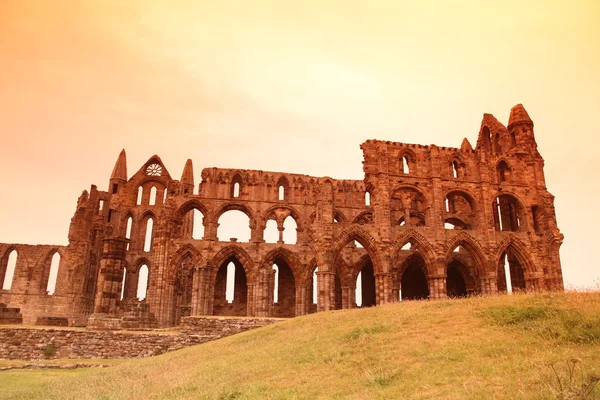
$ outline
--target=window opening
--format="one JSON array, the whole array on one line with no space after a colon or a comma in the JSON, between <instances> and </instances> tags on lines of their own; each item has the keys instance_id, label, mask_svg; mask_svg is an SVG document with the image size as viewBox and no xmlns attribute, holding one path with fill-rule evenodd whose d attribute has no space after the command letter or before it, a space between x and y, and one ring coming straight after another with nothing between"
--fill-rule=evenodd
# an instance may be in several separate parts
<instances>
[{"instance_id":1,"label":"window opening","mask_svg":"<svg viewBox=\"0 0 600 400\"><path fill-rule=\"evenodd\" d=\"M2 289L5 290L11 290L13 280L17 262L18 254L16 250L12 250L8 258L7 262L7 266L4 278Z\"/></svg>"},{"instance_id":2,"label":"window opening","mask_svg":"<svg viewBox=\"0 0 600 400\"><path fill-rule=\"evenodd\" d=\"M152 186L150 190L150 192L149 205L154 206L152 205L156 205L157 195L157 188L154 186Z\"/></svg>"},{"instance_id":3,"label":"window opening","mask_svg":"<svg viewBox=\"0 0 600 400\"><path fill-rule=\"evenodd\" d=\"M146 228L144 246L144 252L148 252L151 250L153 231L153 218L148 218Z\"/></svg>"},{"instance_id":4,"label":"window opening","mask_svg":"<svg viewBox=\"0 0 600 400\"><path fill-rule=\"evenodd\" d=\"M144 264L140 267L139 272L138 283L137 298L141 301L145 299L147 295L147 291L149 274L148 265Z\"/></svg>"},{"instance_id":5,"label":"window opening","mask_svg":"<svg viewBox=\"0 0 600 400\"><path fill-rule=\"evenodd\" d=\"M232 303L234 299L235 279L235 273L236 267L234 263L230 262L227 267L226 291L226 300L228 303Z\"/></svg>"},{"instance_id":6,"label":"window opening","mask_svg":"<svg viewBox=\"0 0 600 400\"><path fill-rule=\"evenodd\" d=\"M141 205L142 203L143 192L143 188L141 185L138 189L136 204L137 205Z\"/></svg>"},{"instance_id":7,"label":"window opening","mask_svg":"<svg viewBox=\"0 0 600 400\"><path fill-rule=\"evenodd\" d=\"M60 261L61 258L59 253L55 252L52 258L50 268L49 276L47 285L46 290L49 295L53 295L55 292L57 280Z\"/></svg>"}]
</instances>

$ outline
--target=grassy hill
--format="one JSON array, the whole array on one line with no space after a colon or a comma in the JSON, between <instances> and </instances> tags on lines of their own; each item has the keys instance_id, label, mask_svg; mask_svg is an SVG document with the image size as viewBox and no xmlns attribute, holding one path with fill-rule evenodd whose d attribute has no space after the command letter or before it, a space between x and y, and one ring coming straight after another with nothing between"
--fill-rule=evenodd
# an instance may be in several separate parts
<instances>
[{"instance_id":1,"label":"grassy hill","mask_svg":"<svg viewBox=\"0 0 600 400\"><path fill-rule=\"evenodd\" d=\"M266 399L358 398L363 399L457 399L584 398L586 388L600 377L600 293L570 293L566 294L531 294L438 301L405 302L367 309L337 311L310 315L227 338L152 358L114 362L109 368L43 371L19 370L0 372L0 398L11 399ZM600 383L588 397L600 398ZM569 392L579 392L581 397L568 397Z\"/></svg>"}]
</instances>

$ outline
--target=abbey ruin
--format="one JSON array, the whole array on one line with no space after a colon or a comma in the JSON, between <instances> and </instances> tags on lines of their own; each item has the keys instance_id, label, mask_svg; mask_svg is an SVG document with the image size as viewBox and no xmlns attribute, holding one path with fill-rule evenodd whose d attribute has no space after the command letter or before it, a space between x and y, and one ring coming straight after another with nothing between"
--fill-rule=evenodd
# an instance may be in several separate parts
<instances>
[{"instance_id":1,"label":"abbey ruin","mask_svg":"<svg viewBox=\"0 0 600 400\"><path fill-rule=\"evenodd\" d=\"M465 137L459 148L368 140L362 144L364 179L351 180L252 170L205 168L196 192L191 159L186 162L180 180L173 179L159 157L153 155L134 175L128 176L125 150L119 156L105 191L94 186L81 194L71 221L67 246L0 244L0 323L14 323L118 328L135 327L145 328L178 326L183 316L211 315L293 317L319 311L371 306L409 299L434 299L522 290L563 290L559 251L563 238L557 226L553 197L546 188L543 162L534 137L534 124L521 104L512 108L507 127L490 114L484 114L475 149ZM219 231L220 219L228 212L242 212L247 216L249 239L222 237ZM275 229L279 240L264 241L267 228ZM295 244L283 240L295 225Z\"/></svg>"}]
</instances>

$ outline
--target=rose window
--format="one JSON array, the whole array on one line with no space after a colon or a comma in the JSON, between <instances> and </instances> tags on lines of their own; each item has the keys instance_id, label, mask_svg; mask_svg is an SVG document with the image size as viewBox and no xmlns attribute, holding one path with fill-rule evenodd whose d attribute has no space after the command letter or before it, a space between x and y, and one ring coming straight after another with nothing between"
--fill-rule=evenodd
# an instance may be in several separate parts
<instances>
[{"instance_id":1,"label":"rose window","mask_svg":"<svg viewBox=\"0 0 600 400\"><path fill-rule=\"evenodd\" d=\"M150 176L161 176L162 174L162 166L158 164L150 164L146 169L146 174Z\"/></svg>"}]
</instances>

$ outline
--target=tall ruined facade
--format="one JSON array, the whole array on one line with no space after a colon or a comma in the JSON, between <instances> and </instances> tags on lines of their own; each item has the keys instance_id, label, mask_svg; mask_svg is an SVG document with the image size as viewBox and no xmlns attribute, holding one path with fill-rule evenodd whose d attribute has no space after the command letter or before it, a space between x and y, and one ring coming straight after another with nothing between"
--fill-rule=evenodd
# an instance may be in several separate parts
<instances>
[{"instance_id":1,"label":"tall ruined facade","mask_svg":"<svg viewBox=\"0 0 600 400\"><path fill-rule=\"evenodd\" d=\"M378 305L403 299L440 298L521 290L563 290L559 251L563 238L557 226L552 196L546 189L542 160L534 136L534 124L521 104L512 108L507 128L490 114L484 114L475 150L465 138L459 149L370 140L362 144L364 180L344 180L250 170L205 168L196 195L191 160L187 162L180 180L173 179L158 156L151 157L134 175L128 178L125 151L120 154L105 192L94 186L80 196L70 227L68 246L40 246L0 244L0 301L10 309L20 308L24 323L42 323L54 320L71 325L138 327L174 326L186 315L236 315L294 317L317 311L358 307ZM248 215L250 237L248 242L218 236L221 215L233 209ZM54 254L61 255L54 294L46 293ZM295 244L283 242L284 220L293 218L298 236ZM276 225L280 241L266 244L263 233L269 224ZM203 236L194 240L194 209L202 215ZM147 271L147 292L144 300L137 300L138 290ZM8 281L9 259L16 256L13 280Z\"/></svg>"}]
</instances>

